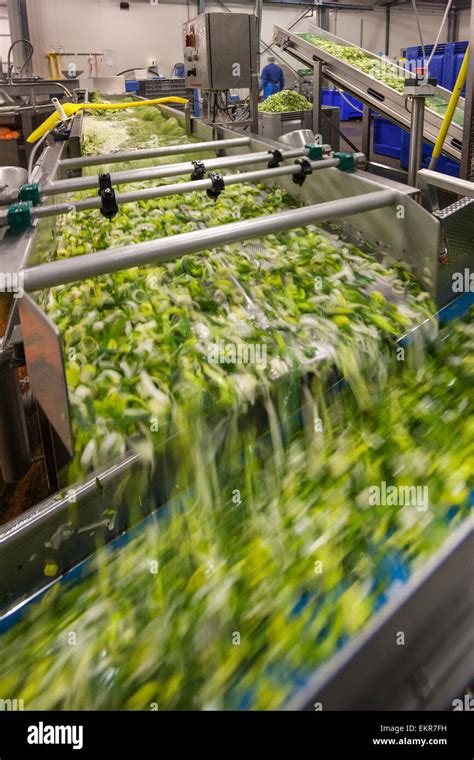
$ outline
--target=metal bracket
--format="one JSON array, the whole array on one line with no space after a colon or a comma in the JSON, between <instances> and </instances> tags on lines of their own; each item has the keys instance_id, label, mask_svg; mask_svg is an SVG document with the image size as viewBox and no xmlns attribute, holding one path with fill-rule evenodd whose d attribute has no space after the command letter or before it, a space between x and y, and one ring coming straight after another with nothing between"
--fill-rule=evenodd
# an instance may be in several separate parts
<instances>
[{"instance_id":1,"label":"metal bracket","mask_svg":"<svg viewBox=\"0 0 474 760\"><path fill-rule=\"evenodd\" d=\"M119 209L116 199L115 192L112 187L111 178L110 174L101 174L99 177L99 189L98 194L101 198L102 202L102 206L100 210L102 215L110 220L118 213Z\"/></svg>"},{"instance_id":2,"label":"metal bracket","mask_svg":"<svg viewBox=\"0 0 474 760\"><path fill-rule=\"evenodd\" d=\"M355 157L354 154L346 152L336 152L333 157L339 159L339 164L338 168L339 170L351 173L355 171L356 167Z\"/></svg>"},{"instance_id":3,"label":"metal bracket","mask_svg":"<svg viewBox=\"0 0 474 760\"><path fill-rule=\"evenodd\" d=\"M269 162L268 161L267 168L271 169L272 168L277 168L283 160L284 160L280 150L276 149L268 151L271 156L272 154L272 158Z\"/></svg>"},{"instance_id":4,"label":"metal bracket","mask_svg":"<svg viewBox=\"0 0 474 760\"><path fill-rule=\"evenodd\" d=\"M294 174L292 178L294 183L298 185L298 186L302 186L305 181L306 177L312 174L313 170L310 163L306 158L301 158L303 159L298 159L294 162L301 167L301 171Z\"/></svg>"},{"instance_id":5,"label":"metal bracket","mask_svg":"<svg viewBox=\"0 0 474 760\"><path fill-rule=\"evenodd\" d=\"M209 177L212 183L212 188L208 189L207 192L208 197L216 201L224 189L225 185L223 177L217 172L212 172Z\"/></svg>"},{"instance_id":6,"label":"metal bracket","mask_svg":"<svg viewBox=\"0 0 474 760\"><path fill-rule=\"evenodd\" d=\"M202 180L205 176L207 171L205 165L202 161L196 160L191 162L194 168L193 172L190 178L192 181Z\"/></svg>"},{"instance_id":7,"label":"metal bracket","mask_svg":"<svg viewBox=\"0 0 474 760\"><path fill-rule=\"evenodd\" d=\"M23 201L21 202L15 203L10 206L7 213L7 219L10 230L14 233L20 233L32 227L32 217L31 215L32 201Z\"/></svg>"},{"instance_id":8,"label":"metal bracket","mask_svg":"<svg viewBox=\"0 0 474 760\"><path fill-rule=\"evenodd\" d=\"M34 207L35 206L39 205L41 202L40 188L39 183L25 183L20 187L19 194L19 201L25 202L30 201Z\"/></svg>"},{"instance_id":9,"label":"metal bracket","mask_svg":"<svg viewBox=\"0 0 474 760\"><path fill-rule=\"evenodd\" d=\"M308 151L308 156L309 160L313 161L318 160L322 160L324 156L324 145L318 145L313 143L311 144L306 144L305 147Z\"/></svg>"},{"instance_id":10,"label":"metal bracket","mask_svg":"<svg viewBox=\"0 0 474 760\"><path fill-rule=\"evenodd\" d=\"M57 142L63 142L68 140L70 136L71 132L71 125L68 121L58 125L53 129L51 133L56 143Z\"/></svg>"}]
</instances>

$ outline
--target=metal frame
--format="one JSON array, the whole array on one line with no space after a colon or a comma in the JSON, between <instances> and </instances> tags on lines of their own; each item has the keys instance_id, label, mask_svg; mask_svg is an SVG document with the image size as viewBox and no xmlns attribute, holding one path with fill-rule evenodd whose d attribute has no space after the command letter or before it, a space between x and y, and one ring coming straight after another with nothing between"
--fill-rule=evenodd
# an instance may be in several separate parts
<instances>
[{"instance_id":1,"label":"metal frame","mask_svg":"<svg viewBox=\"0 0 474 760\"><path fill-rule=\"evenodd\" d=\"M472 521L468 517L444 545L370 621L363 631L351 641L333 659L311 678L308 685L289 702L287 710L314 710L315 703L321 703L324 710L445 710L451 708L451 702L471 686L474 675L472 652L474 647L474 589L471 570L474 553L474 533ZM401 631L405 636L405 645L397 645L397 635Z\"/></svg>"},{"instance_id":2,"label":"metal frame","mask_svg":"<svg viewBox=\"0 0 474 760\"><path fill-rule=\"evenodd\" d=\"M229 148L247 145L251 142L249 137L239 137L233 139L217 141L200 142L174 146L170 146L155 148L93 155L89 156L79 156L75 158L67 158L59 161L59 166L61 171L120 162L133 161L199 152L211 150L218 151Z\"/></svg>"},{"instance_id":3,"label":"metal frame","mask_svg":"<svg viewBox=\"0 0 474 760\"><path fill-rule=\"evenodd\" d=\"M464 276L466 271L474 270L474 183L469 181L452 177L426 169L418 171L418 182L422 192L422 196L426 205L440 221L442 234L440 244L440 253L443 263L439 270L437 286L437 297L439 301L445 302L453 298L453 278L460 275ZM445 193L455 194L457 198L451 205L440 208L439 190Z\"/></svg>"},{"instance_id":4,"label":"metal frame","mask_svg":"<svg viewBox=\"0 0 474 760\"><path fill-rule=\"evenodd\" d=\"M192 173L194 169L192 162L185 162L140 169L134 169L112 173L110 177L113 185L118 185L178 176ZM83 190L94 189L98 188L98 176L87 176L73 179L62 179L49 181L40 186L42 196L48 196L74 192ZM222 157L206 160L205 165L207 170L212 170L262 164L270 160L268 151L244 153L236 156ZM303 149L281 150L283 160L299 158L307 155L307 150Z\"/></svg>"},{"instance_id":5,"label":"metal frame","mask_svg":"<svg viewBox=\"0 0 474 760\"><path fill-rule=\"evenodd\" d=\"M117 204L124 204L174 195L179 195L212 189L213 183L211 179L204 179L172 184L167 184L135 191L120 193L115 195ZM297 174L302 170L299 164L295 163L272 168L250 172L242 172L232 175L225 175L222 179L225 188L232 185L264 180ZM49 204L33 207L30 212L32 220L56 216L69 213L101 208L102 202L101 198L92 197L71 203ZM327 168L340 166L340 158L328 158L309 162L312 171L320 171ZM8 224L7 213L0 211L0 227ZM267 161L271 158L268 154Z\"/></svg>"},{"instance_id":6,"label":"metal frame","mask_svg":"<svg viewBox=\"0 0 474 760\"><path fill-rule=\"evenodd\" d=\"M474 182L463 179L460 179L426 169L421 169L418 173L418 182L422 191L425 190L428 192L430 188L440 189L461 196L474 198ZM433 210L439 208L437 203Z\"/></svg>"},{"instance_id":7,"label":"metal frame","mask_svg":"<svg viewBox=\"0 0 474 760\"><path fill-rule=\"evenodd\" d=\"M461 166L460 176L464 179L469 180L474 180L474 5L471 5L469 43L469 55L468 70L466 82L466 93L464 113L464 126L462 139L463 143Z\"/></svg>"}]
</instances>

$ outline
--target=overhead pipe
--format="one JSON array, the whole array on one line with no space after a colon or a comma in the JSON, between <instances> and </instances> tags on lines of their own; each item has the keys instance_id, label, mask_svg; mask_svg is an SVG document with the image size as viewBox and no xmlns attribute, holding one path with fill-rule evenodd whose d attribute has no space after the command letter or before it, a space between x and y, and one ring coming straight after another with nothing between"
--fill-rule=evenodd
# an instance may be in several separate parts
<instances>
[{"instance_id":1,"label":"overhead pipe","mask_svg":"<svg viewBox=\"0 0 474 760\"><path fill-rule=\"evenodd\" d=\"M129 161L136 161L168 156L191 153L208 150L213 150L217 151L224 149L244 146L250 144L250 137L243 137L241 138L236 138L194 143L131 151L125 151L64 159L59 161L59 168L68 170L105 164Z\"/></svg>"},{"instance_id":2,"label":"overhead pipe","mask_svg":"<svg viewBox=\"0 0 474 760\"><path fill-rule=\"evenodd\" d=\"M213 183L211 179L203 179L165 185L116 194L115 201L120 205L159 198L213 189ZM33 207L30 212L32 220L102 208L102 199L96 196L75 202L45 205ZM233 185L265 180L283 176L289 176L301 172L301 166L297 163L269 169L238 173L233 175L227 175L223 176L224 187ZM328 158L310 162L312 172L341 165L339 158ZM0 227L8 225L8 215L4 212L0 217ZM358 153L358 163L364 161L365 157Z\"/></svg>"},{"instance_id":3,"label":"overhead pipe","mask_svg":"<svg viewBox=\"0 0 474 760\"><path fill-rule=\"evenodd\" d=\"M187 162L147 168L123 171L110 174L112 185L118 185L177 176L192 173L194 169L193 163ZM98 188L98 175L93 176L53 181L41 187L41 195L46 196ZM264 151L208 160L204 162L206 169L210 170L235 167L268 162L270 158L270 151ZM308 149L293 149L281 152L282 160L302 157L308 154Z\"/></svg>"}]
</instances>

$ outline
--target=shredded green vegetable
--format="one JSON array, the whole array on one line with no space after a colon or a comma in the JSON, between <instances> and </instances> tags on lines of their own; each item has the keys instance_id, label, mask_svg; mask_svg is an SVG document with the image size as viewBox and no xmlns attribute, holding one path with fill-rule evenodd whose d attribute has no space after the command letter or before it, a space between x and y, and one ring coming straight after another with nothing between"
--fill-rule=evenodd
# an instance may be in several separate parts
<instances>
[{"instance_id":1,"label":"shredded green vegetable","mask_svg":"<svg viewBox=\"0 0 474 760\"><path fill-rule=\"evenodd\" d=\"M352 46L344 46L311 33L300 33L298 36L326 51L335 57L351 65L397 91L403 93L405 85L405 80L413 75L401 66L395 65L388 60L377 61L359 48ZM426 103L429 109L435 112L444 117L449 101L439 96L433 96L426 99ZM462 107L457 107L453 119L454 123L462 127L464 118L464 111Z\"/></svg>"},{"instance_id":2,"label":"shredded green vegetable","mask_svg":"<svg viewBox=\"0 0 474 760\"><path fill-rule=\"evenodd\" d=\"M178 430L175 499L121 550L100 549L92 563L93 574L75 586L56 585L12 630L2 636L0 698L24 699L26 709L269 709L281 707L303 680L365 626L376 609L435 551L468 513L467 503L474 484L473 385L474 328L472 317L450 328L428 349L417 343L403 349L392 341L433 314L434 306L403 266L378 260L337 236L315 226L146 268L138 268L50 291L45 305L63 335L77 453L67 475L69 483L134 445L149 460L165 435ZM111 225L95 211L67 216L56 228L58 256L67 257L276 211L298 204L278 187L246 185L227 189L215 203L200 193L123 206ZM417 504L371 503L371 489L385 483L397 489L429 488ZM209 349L221 345L265 347L265 361L211 361ZM241 419L260 398L270 429L263 437L255 418ZM329 400L325 392L335 366L347 379L346 387ZM49 578L57 572L51 551L44 567Z\"/></svg>"},{"instance_id":3,"label":"shredded green vegetable","mask_svg":"<svg viewBox=\"0 0 474 760\"><path fill-rule=\"evenodd\" d=\"M272 95L265 99L259 106L259 111L264 112L288 112L295 111L310 110L312 107L311 103L302 95L294 91L288 90L283 90L280 92Z\"/></svg>"}]
</instances>

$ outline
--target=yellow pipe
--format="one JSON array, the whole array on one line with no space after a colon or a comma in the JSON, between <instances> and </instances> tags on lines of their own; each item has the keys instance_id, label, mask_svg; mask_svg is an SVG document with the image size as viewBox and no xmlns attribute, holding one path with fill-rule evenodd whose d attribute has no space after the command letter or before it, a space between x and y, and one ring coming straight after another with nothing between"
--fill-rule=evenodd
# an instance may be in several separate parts
<instances>
[{"instance_id":1,"label":"yellow pipe","mask_svg":"<svg viewBox=\"0 0 474 760\"><path fill-rule=\"evenodd\" d=\"M147 106L170 103L187 104L187 99L172 96L144 101L135 101L124 103L111 104L91 103L78 104L70 103L63 103L62 107L68 118L72 116L81 110L118 110L143 106ZM62 121L59 113L55 110L27 139L27 143L33 143L39 140L45 134L58 125Z\"/></svg>"},{"instance_id":2,"label":"yellow pipe","mask_svg":"<svg viewBox=\"0 0 474 760\"><path fill-rule=\"evenodd\" d=\"M468 63L468 50L466 50L461 68L458 75L454 88L449 101L448 105L438 137L436 141L429 166L429 170L434 170L440 155L450 126L466 79Z\"/></svg>"}]
</instances>

